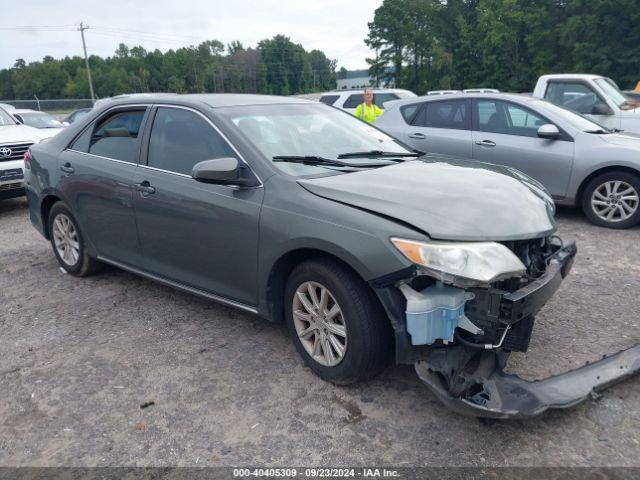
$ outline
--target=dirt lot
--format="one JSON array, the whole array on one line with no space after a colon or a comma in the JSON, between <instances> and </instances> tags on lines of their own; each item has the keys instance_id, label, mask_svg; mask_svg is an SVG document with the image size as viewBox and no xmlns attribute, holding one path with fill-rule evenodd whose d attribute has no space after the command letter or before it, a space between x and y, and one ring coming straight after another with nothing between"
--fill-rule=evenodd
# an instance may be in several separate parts
<instances>
[{"instance_id":1,"label":"dirt lot","mask_svg":"<svg viewBox=\"0 0 640 480\"><path fill-rule=\"evenodd\" d=\"M280 465L506 466L513 465L640 466L640 378L633 379L610 390L599 402L590 401L568 411L552 411L534 420L488 423L450 413L423 387L410 367L390 367L376 380L346 389L319 381L302 363L282 326L269 324L253 316L195 298L113 268L85 280L60 273L48 243L31 227L24 199L0 202L0 465L74 466L99 465ZM559 213L560 235L578 242L579 254L572 274L537 319L530 353L512 356L511 368L531 378L556 373L640 342L640 229L614 231L593 227L577 212L568 209Z\"/></svg>"}]
</instances>

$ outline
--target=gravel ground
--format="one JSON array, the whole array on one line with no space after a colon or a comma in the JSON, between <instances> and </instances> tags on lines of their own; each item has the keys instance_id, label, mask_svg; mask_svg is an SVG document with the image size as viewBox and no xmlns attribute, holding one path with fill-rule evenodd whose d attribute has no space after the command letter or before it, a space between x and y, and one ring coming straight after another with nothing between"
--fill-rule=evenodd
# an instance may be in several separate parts
<instances>
[{"instance_id":1,"label":"gravel ground","mask_svg":"<svg viewBox=\"0 0 640 480\"><path fill-rule=\"evenodd\" d=\"M0 202L0 466L172 466L241 465L545 466L640 466L640 380L632 379L609 390L599 402L590 401L567 411L553 411L532 420L488 423L450 413L421 384L410 366L392 366L374 381L347 388L335 387L318 379L302 363L282 326L270 324L253 316L196 298L113 268L84 280L61 274L48 243L31 227L24 198ZM538 317L529 353L511 356L510 369L532 379L574 368L640 341L640 265L639 228L620 232L593 227L577 211L563 210L558 213L561 236L578 242L579 252L572 274Z\"/></svg>"}]
</instances>

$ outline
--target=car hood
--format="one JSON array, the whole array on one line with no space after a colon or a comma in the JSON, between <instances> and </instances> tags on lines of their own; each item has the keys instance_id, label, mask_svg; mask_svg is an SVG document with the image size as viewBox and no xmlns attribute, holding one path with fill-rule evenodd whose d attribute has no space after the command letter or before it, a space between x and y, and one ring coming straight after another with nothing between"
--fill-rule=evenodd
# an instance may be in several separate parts
<instances>
[{"instance_id":1,"label":"car hood","mask_svg":"<svg viewBox=\"0 0 640 480\"><path fill-rule=\"evenodd\" d=\"M390 166L333 176L299 180L299 184L313 194L409 224L438 240L477 241L504 241L536 238L548 235L555 231L553 201L541 185L518 171L477 162L458 160L427 159L405 162Z\"/></svg>"},{"instance_id":2,"label":"car hood","mask_svg":"<svg viewBox=\"0 0 640 480\"><path fill-rule=\"evenodd\" d=\"M629 132L624 132L616 134L610 134L600 135L599 138L608 143L613 145L632 148L636 149L640 149L640 134L637 134Z\"/></svg>"},{"instance_id":3,"label":"car hood","mask_svg":"<svg viewBox=\"0 0 640 480\"><path fill-rule=\"evenodd\" d=\"M32 142L36 143L46 138L54 136L58 131L56 128L54 132L48 131L53 129L38 129L24 125L7 125L5 126L0 126L0 143L4 144L11 143L21 143Z\"/></svg>"}]
</instances>

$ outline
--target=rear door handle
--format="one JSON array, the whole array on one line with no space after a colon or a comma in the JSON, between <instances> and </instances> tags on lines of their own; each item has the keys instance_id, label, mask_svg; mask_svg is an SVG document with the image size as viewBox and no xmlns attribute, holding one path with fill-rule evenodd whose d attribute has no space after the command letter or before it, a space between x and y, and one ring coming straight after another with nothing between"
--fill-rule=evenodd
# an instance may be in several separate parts
<instances>
[{"instance_id":1,"label":"rear door handle","mask_svg":"<svg viewBox=\"0 0 640 480\"><path fill-rule=\"evenodd\" d=\"M413 134L409 134L408 137L414 139L419 139L423 140L426 139L426 135L425 135L421 133L411 133Z\"/></svg>"},{"instance_id":2,"label":"rear door handle","mask_svg":"<svg viewBox=\"0 0 640 480\"><path fill-rule=\"evenodd\" d=\"M71 174L74 173L75 169L71 166L71 164L67 162L63 165L60 168L61 171L67 174Z\"/></svg>"},{"instance_id":3,"label":"rear door handle","mask_svg":"<svg viewBox=\"0 0 640 480\"><path fill-rule=\"evenodd\" d=\"M491 147L495 147L496 145L496 143L492 141L488 140L484 140L480 141L476 141L475 144L479 146Z\"/></svg>"},{"instance_id":4,"label":"rear door handle","mask_svg":"<svg viewBox=\"0 0 640 480\"><path fill-rule=\"evenodd\" d=\"M141 192L142 196L147 196L154 193L156 191L154 187L150 185L149 181L144 181L140 183L135 183L134 186L135 190Z\"/></svg>"}]
</instances>

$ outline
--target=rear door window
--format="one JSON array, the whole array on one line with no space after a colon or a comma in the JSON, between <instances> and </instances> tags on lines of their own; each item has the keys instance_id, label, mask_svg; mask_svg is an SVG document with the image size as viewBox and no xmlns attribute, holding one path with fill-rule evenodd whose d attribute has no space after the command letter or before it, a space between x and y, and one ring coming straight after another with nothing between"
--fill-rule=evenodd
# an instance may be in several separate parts
<instances>
[{"instance_id":1,"label":"rear door window","mask_svg":"<svg viewBox=\"0 0 640 480\"><path fill-rule=\"evenodd\" d=\"M73 143L70 148L74 150L126 162L137 163L140 145L139 140L140 130L146 109L138 109L134 110L120 110L100 120L97 124L86 129Z\"/></svg>"},{"instance_id":2,"label":"rear door window","mask_svg":"<svg viewBox=\"0 0 640 480\"><path fill-rule=\"evenodd\" d=\"M319 101L327 105L333 105L339 97L339 95L325 95L320 98Z\"/></svg>"},{"instance_id":3,"label":"rear door window","mask_svg":"<svg viewBox=\"0 0 640 480\"><path fill-rule=\"evenodd\" d=\"M158 169L190 176L194 165L202 161L226 157L236 157L234 151L216 130L200 115L193 111L177 108L159 107L154 119L149 142L148 157L148 165Z\"/></svg>"},{"instance_id":4,"label":"rear door window","mask_svg":"<svg viewBox=\"0 0 640 480\"><path fill-rule=\"evenodd\" d=\"M354 95L350 95L344 103L342 108L347 108L351 109L356 107L364 102L363 95L364 94L352 94Z\"/></svg>"},{"instance_id":5,"label":"rear door window","mask_svg":"<svg viewBox=\"0 0 640 480\"><path fill-rule=\"evenodd\" d=\"M467 100L462 99L458 100L453 100L428 102L414 121L414 125L433 128L452 129L466 130L470 128L470 121L469 109Z\"/></svg>"},{"instance_id":6,"label":"rear door window","mask_svg":"<svg viewBox=\"0 0 640 480\"><path fill-rule=\"evenodd\" d=\"M376 93L378 94L374 94L373 103L377 105L379 108L384 109L384 103L389 101L396 100L399 98L396 94L390 93Z\"/></svg>"},{"instance_id":7,"label":"rear door window","mask_svg":"<svg viewBox=\"0 0 640 480\"><path fill-rule=\"evenodd\" d=\"M373 99L373 103L379 107L379 108L384 109L384 103L392 100L396 100L400 97L393 93L374 93ZM364 102L364 98L363 94L353 94L348 97L343 106L343 108L355 108Z\"/></svg>"}]
</instances>

